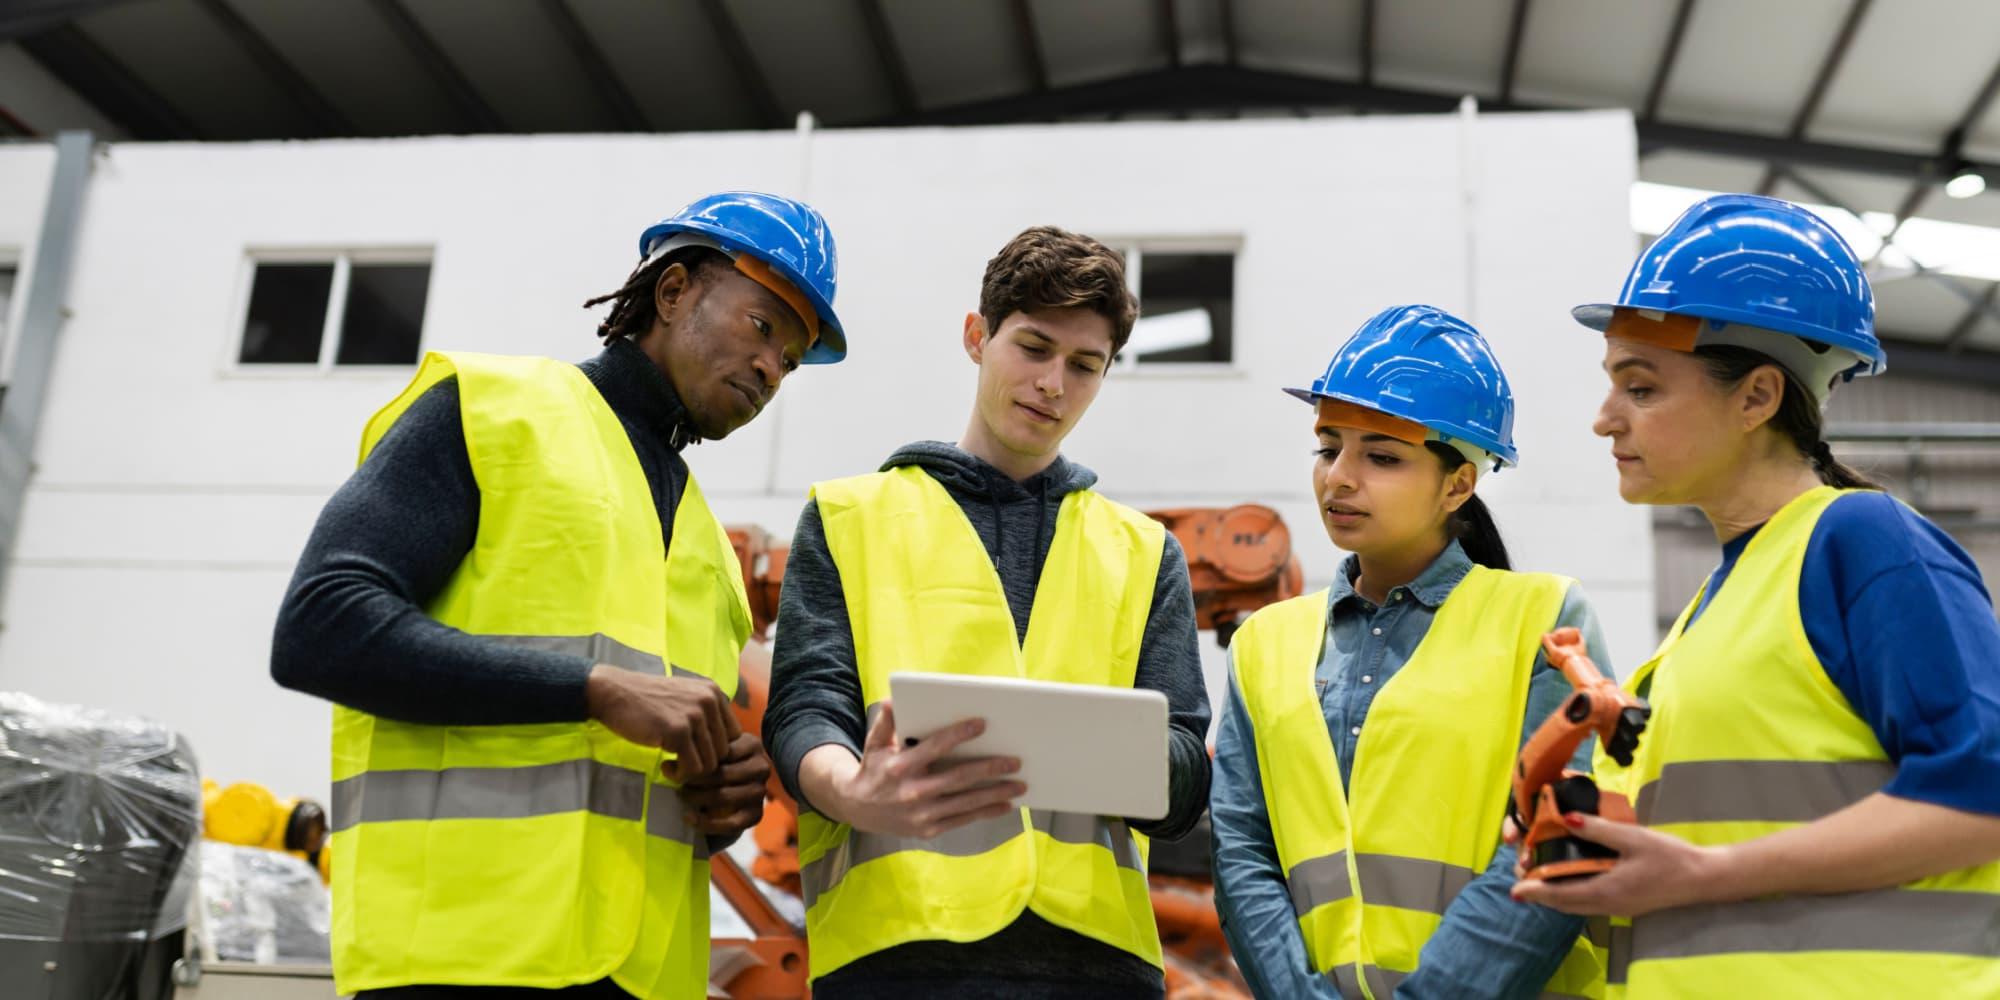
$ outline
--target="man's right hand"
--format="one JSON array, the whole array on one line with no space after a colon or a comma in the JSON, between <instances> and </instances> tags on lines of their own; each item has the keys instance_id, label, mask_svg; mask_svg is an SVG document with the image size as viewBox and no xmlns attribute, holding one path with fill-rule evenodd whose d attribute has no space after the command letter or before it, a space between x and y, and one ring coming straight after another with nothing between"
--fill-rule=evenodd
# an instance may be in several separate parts
<instances>
[{"instance_id":1,"label":"man's right hand","mask_svg":"<svg viewBox=\"0 0 2000 1000\"><path fill-rule=\"evenodd\" d=\"M726 757L731 742L742 732L721 689L708 678L649 675L600 664L593 667L585 684L589 717L625 739L644 746L658 747L674 754L678 766L669 766L668 773L682 780L714 771Z\"/></svg>"},{"instance_id":2,"label":"man's right hand","mask_svg":"<svg viewBox=\"0 0 2000 1000\"><path fill-rule=\"evenodd\" d=\"M940 760L984 731L984 720L968 720L905 747L897 734L892 707L885 703L868 731L859 761L844 747L829 743L811 750L802 762L800 779L809 798L828 815L865 832L929 840L973 822L1003 816L1017 808L1012 801L1027 791L1023 782L1001 780L1021 767L1017 758L987 757L939 767Z\"/></svg>"}]
</instances>

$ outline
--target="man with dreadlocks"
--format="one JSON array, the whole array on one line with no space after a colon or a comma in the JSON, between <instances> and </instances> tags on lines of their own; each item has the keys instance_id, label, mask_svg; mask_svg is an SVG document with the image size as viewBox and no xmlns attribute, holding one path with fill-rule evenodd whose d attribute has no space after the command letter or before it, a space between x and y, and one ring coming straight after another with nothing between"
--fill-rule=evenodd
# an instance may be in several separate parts
<instances>
[{"instance_id":1,"label":"man with dreadlocks","mask_svg":"<svg viewBox=\"0 0 2000 1000\"><path fill-rule=\"evenodd\" d=\"M568 997L674 999L704 995L708 964L708 857L759 820L769 765L756 735L739 731L728 704L751 620L732 548L679 453L695 441L720 439L757 416L797 365L840 361L846 338L833 310L835 243L816 210L787 198L738 191L703 198L640 236L641 264L620 290L585 304L612 303L601 354L577 366L542 358L430 353L410 386L366 425L360 466L322 511L279 613L270 670L279 684L333 701L333 957L338 991L398 1000L546 991Z\"/></svg>"}]
</instances>

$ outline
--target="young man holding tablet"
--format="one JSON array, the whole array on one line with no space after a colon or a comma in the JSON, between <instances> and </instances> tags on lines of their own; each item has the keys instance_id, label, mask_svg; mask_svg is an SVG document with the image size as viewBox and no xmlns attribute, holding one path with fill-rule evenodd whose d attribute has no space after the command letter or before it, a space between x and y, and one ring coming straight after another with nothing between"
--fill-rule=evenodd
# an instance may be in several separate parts
<instances>
[{"instance_id":1,"label":"young man holding tablet","mask_svg":"<svg viewBox=\"0 0 2000 1000\"><path fill-rule=\"evenodd\" d=\"M815 997L1161 997L1164 990L1161 953L1144 874L1145 836L1180 837L1196 824L1210 780L1204 738L1209 721L1184 555L1160 524L1091 490L1096 474L1060 456L1060 445L1094 400L1138 313L1119 256L1095 240L1052 227L1034 227L1013 238L987 265L978 309L964 320L963 348L980 370L970 421L957 445L925 440L901 448L875 473L818 484L795 531L782 598L765 735L781 777L801 805L800 844ZM1018 808L1015 760L994 757L932 767L984 728L977 719L936 734L898 733L888 698L890 674L902 669L1154 689L1169 698L1169 810L1157 821Z\"/></svg>"}]
</instances>

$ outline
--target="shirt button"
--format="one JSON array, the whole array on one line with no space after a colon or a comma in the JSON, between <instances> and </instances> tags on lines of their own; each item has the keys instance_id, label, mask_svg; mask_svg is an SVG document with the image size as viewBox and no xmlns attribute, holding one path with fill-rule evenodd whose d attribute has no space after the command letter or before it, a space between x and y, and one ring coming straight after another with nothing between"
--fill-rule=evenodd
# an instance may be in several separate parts
<instances>
[{"instance_id":1,"label":"shirt button","mask_svg":"<svg viewBox=\"0 0 2000 1000\"><path fill-rule=\"evenodd\" d=\"M1361 682L1365 684L1372 683L1372 675L1363 675L1361 678Z\"/></svg>"},{"instance_id":2,"label":"shirt button","mask_svg":"<svg viewBox=\"0 0 2000 1000\"><path fill-rule=\"evenodd\" d=\"M1401 591L1391 594L1391 601L1400 601L1402 595Z\"/></svg>"},{"instance_id":3,"label":"shirt button","mask_svg":"<svg viewBox=\"0 0 2000 1000\"><path fill-rule=\"evenodd\" d=\"M1376 636L1382 635L1382 629L1378 627L1372 629L1372 634Z\"/></svg>"},{"instance_id":4,"label":"shirt button","mask_svg":"<svg viewBox=\"0 0 2000 1000\"><path fill-rule=\"evenodd\" d=\"M1358 725L1350 728L1350 734L1358 737L1361 733L1361 729Z\"/></svg>"}]
</instances>

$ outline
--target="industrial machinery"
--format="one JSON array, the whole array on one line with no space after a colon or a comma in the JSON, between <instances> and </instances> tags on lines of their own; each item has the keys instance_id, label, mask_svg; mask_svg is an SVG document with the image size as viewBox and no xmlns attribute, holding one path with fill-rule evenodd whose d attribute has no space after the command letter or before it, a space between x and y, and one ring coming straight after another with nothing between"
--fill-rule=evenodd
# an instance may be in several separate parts
<instances>
[{"instance_id":1,"label":"industrial machinery","mask_svg":"<svg viewBox=\"0 0 2000 1000\"><path fill-rule=\"evenodd\" d=\"M1561 817L1565 813L1596 815L1617 822L1636 823L1632 805L1623 794L1600 790L1592 776L1565 768L1581 743L1595 734L1614 761L1629 767L1651 712L1646 703L1601 674L1587 654L1579 629L1567 626L1544 635L1542 645L1551 665L1562 671L1576 689L1523 746L1515 770L1508 814L1522 834L1520 853L1530 878L1553 880L1584 877L1611 869L1617 852L1596 843L1571 836Z\"/></svg>"},{"instance_id":2,"label":"industrial machinery","mask_svg":"<svg viewBox=\"0 0 2000 1000\"><path fill-rule=\"evenodd\" d=\"M279 799L262 785L240 781L225 787L208 778L202 782L204 836L209 840L288 853L318 868L323 882L328 880L330 859L326 850L329 832L325 809L315 801L295 798Z\"/></svg>"},{"instance_id":3,"label":"industrial machinery","mask_svg":"<svg viewBox=\"0 0 2000 1000\"><path fill-rule=\"evenodd\" d=\"M25 694L0 691L0 902L0 994L14 1000L94 1000L104 997L162 1000L172 995L171 969L184 951L188 909L198 872L193 849L199 836L199 782L193 754L177 733L149 720L75 706L45 703Z\"/></svg>"},{"instance_id":4,"label":"industrial machinery","mask_svg":"<svg viewBox=\"0 0 2000 1000\"><path fill-rule=\"evenodd\" d=\"M1301 594L1303 577L1284 522L1276 511L1258 504L1223 508L1179 508L1146 512L1173 532L1186 554L1199 627L1212 630L1225 648L1241 621L1260 607ZM1208 828L1205 820L1192 835L1172 844L1154 844L1151 866L1152 898L1164 951L1169 1000L1247 1000L1249 992L1230 957L1214 905L1208 862ZM755 940L716 939L712 944L711 994L739 998L797 998L809 994L803 930L777 918L764 894L729 857L718 854L712 871L715 887L759 935ZM769 630L775 618L788 547L774 543L760 527L738 526L729 529L751 604L754 636L742 656L736 710L744 730L760 733L769 684ZM762 821L751 833L759 852L751 868L756 879L796 896L800 893L797 847L797 808L773 774Z\"/></svg>"}]
</instances>

